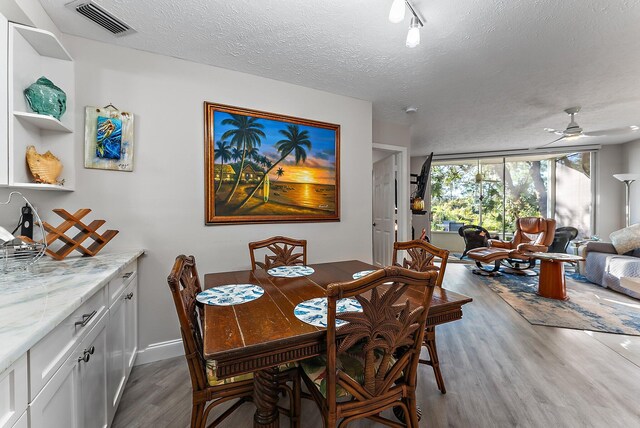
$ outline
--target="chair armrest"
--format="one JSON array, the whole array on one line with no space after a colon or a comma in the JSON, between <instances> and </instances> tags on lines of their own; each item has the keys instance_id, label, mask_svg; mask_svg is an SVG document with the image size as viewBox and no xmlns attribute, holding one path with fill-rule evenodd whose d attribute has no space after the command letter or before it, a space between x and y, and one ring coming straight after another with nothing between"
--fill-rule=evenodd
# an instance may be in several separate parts
<instances>
[{"instance_id":1,"label":"chair armrest","mask_svg":"<svg viewBox=\"0 0 640 428\"><path fill-rule=\"evenodd\" d=\"M589 252L596 252L605 253L618 254L613 244L604 242L588 242L584 251L585 258Z\"/></svg>"},{"instance_id":2,"label":"chair armrest","mask_svg":"<svg viewBox=\"0 0 640 428\"><path fill-rule=\"evenodd\" d=\"M511 242L503 241L499 240L489 239L488 242L489 247L500 248L508 249L512 249L512 245Z\"/></svg>"},{"instance_id":3,"label":"chair armrest","mask_svg":"<svg viewBox=\"0 0 640 428\"><path fill-rule=\"evenodd\" d=\"M517 251L522 252L545 252L549 251L547 246L522 243L517 246Z\"/></svg>"}]
</instances>

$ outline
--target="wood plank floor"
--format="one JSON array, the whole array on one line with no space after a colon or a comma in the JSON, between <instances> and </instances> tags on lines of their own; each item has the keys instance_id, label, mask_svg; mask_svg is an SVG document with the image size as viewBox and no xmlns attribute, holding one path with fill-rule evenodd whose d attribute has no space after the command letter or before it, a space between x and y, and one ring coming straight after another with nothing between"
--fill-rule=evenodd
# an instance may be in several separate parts
<instances>
[{"instance_id":1,"label":"wood plank floor","mask_svg":"<svg viewBox=\"0 0 640 428\"><path fill-rule=\"evenodd\" d=\"M629 350L640 350L639 337L608 335L606 340L580 331L531 325L459 263L447 267L444 287L473 297L474 302L465 306L463 320L437 327L437 336L441 365L448 391L445 396L438 392L431 367L423 366L419 369L419 403L423 410L422 427L640 427L640 366L633 363L640 361L637 354L629 356ZM180 357L135 367L129 380L113 424L117 428L150 427L188 427L190 419L190 382L185 359ZM252 427L253 404L244 404L222 427ZM321 419L313 403L303 400L303 427L321 427ZM620 355L609 342L617 342L624 342L627 355ZM358 427L373 427L374 423L363 422L349 426ZM281 417L281 426L288 426L288 420Z\"/></svg>"}]
</instances>

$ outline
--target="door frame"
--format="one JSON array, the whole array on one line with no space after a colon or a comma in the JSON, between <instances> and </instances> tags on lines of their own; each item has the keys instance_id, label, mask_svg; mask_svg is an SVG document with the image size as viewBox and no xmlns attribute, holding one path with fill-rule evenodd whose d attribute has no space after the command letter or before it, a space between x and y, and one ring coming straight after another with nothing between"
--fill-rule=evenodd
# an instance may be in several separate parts
<instances>
[{"instance_id":1,"label":"door frame","mask_svg":"<svg viewBox=\"0 0 640 428\"><path fill-rule=\"evenodd\" d=\"M409 196L409 157L408 148L404 146L376 143L372 143L372 149L388 152L395 157L397 168L397 203L398 241L408 241L411 235L410 231L411 225L411 220L409 216L410 201Z\"/></svg>"}]
</instances>

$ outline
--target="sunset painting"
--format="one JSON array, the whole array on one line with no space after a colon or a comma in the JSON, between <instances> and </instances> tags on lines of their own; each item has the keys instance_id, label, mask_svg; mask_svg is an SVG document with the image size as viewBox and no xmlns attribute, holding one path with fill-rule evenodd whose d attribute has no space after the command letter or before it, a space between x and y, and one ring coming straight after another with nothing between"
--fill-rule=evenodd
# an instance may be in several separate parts
<instances>
[{"instance_id":1,"label":"sunset painting","mask_svg":"<svg viewBox=\"0 0 640 428\"><path fill-rule=\"evenodd\" d=\"M221 223L291 221L339 221L339 125L325 123L209 103L205 103L207 179L206 223L210 224Z\"/></svg>"}]
</instances>

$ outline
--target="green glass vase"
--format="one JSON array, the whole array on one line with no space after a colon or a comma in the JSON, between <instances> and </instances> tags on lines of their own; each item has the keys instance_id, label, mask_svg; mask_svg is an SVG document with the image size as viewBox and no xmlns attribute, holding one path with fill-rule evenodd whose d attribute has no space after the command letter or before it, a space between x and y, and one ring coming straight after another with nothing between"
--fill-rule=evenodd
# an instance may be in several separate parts
<instances>
[{"instance_id":1,"label":"green glass vase","mask_svg":"<svg viewBox=\"0 0 640 428\"><path fill-rule=\"evenodd\" d=\"M51 116L59 120L66 110L66 93L47 78L43 76L24 90L24 94L29 107L36 113Z\"/></svg>"}]
</instances>

